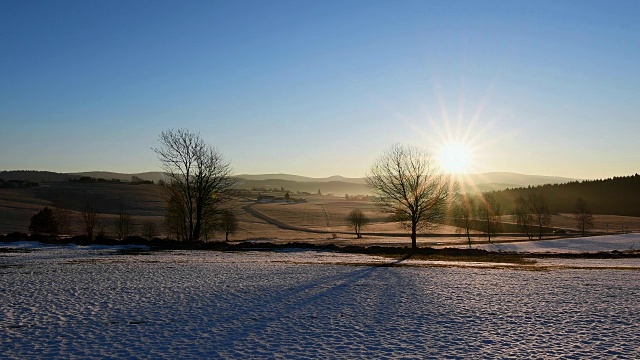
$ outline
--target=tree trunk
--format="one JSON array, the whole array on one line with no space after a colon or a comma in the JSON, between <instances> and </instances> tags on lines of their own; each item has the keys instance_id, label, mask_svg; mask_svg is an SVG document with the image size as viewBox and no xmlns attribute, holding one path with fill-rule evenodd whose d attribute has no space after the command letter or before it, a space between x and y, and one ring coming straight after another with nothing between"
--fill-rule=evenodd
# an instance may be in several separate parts
<instances>
[{"instance_id":1,"label":"tree trunk","mask_svg":"<svg viewBox=\"0 0 640 360\"><path fill-rule=\"evenodd\" d=\"M192 229L192 233L191 240L194 241L198 241L200 238L202 230L203 208L202 203L201 205L201 200L199 200L196 206L195 217L196 215L195 223Z\"/></svg>"},{"instance_id":2,"label":"tree trunk","mask_svg":"<svg viewBox=\"0 0 640 360\"><path fill-rule=\"evenodd\" d=\"M412 221L412 231L411 235L412 245L412 250L416 250L417 248L417 223L414 221Z\"/></svg>"},{"instance_id":3,"label":"tree trunk","mask_svg":"<svg viewBox=\"0 0 640 360\"><path fill-rule=\"evenodd\" d=\"M542 226L543 225L539 225L539 240L543 239L542 238L543 233Z\"/></svg>"},{"instance_id":4,"label":"tree trunk","mask_svg":"<svg viewBox=\"0 0 640 360\"><path fill-rule=\"evenodd\" d=\"M188 241L192 241L195 239L193 238L194 230L193 215L192 211L189 211L188 227L187 232L187 239Z\"/></svg>"},{"instance_id":5,"label":"tree trunk","mask_svg":"<svg viewBox=\"0 0 640 360\"><path fill-rule=\"evenodd\" d=\"M193 229L193 231L192 236L190 240L192 241L196 241L199 240L201 231L201 223L198 221L197 221Z\"/></svg>"}]
</instances>

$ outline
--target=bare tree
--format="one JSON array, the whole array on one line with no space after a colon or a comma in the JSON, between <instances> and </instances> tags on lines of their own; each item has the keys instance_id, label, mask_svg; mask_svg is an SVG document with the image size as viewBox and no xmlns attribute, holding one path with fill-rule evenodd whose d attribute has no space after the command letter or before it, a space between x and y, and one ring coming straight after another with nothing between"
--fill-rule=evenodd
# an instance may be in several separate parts
<instances>
[{"instance_id":1,"label":"bare tree","mask_svg":"<svg viewBox=\"0 0 640 360\"><path fill-rule=\"evenodd\" d=\"M579 231L580 230L583 237L585 236L586 232L594 227L594 218L589 206L586 201L578 197L573 214L578 226Z\"/></svg>"},{"instance_id":2,"label":"bare tree","mask_svg":"<svg viewBox=\"0 0 640 360\"><path fill-rule=\"evenodd\" d=\"M59 192L53 202L54 207L53 212L59 226L58 228L59 234L63 234L68 235L71 233L71 221L70 221L73 217L68 210L64 208L64 204L63 197Z\"/></svg>"},{"instance_id":3,"label":"bare tree","mask_svg":"<svg viewBox=\"0 0 640 360\"><path fill-rule=\"evenodd\" d=\"M491 237L493 233L494 237L500 230L502 226L501 217L502 214L500 205L497 201L493 193L483 193L478 202L477 214L480 219L485 222L486 227L486 231L488 238L488 242L491 243Z\"/></svg>"},{"instance_id":4,"label":"bare tree","mask_svg":"<svg viewBox=\"0 0 640 360\"><path fill-rule=\"evenodd\" d=\"M525 232L529 240L531 240L532 236L530 231L530 227L533 222L533 218L532 218L527 200L521 196L515 199L515 203L513 211L513 215L515 216L517 225L523 232Z\"/></svg>"},{"instance_id":5,"label":"bare tree","mask_svg":"<svg viewBox=\"0 0 640 360\"><path fill-rule=\"evenodd\" d=\"M133 228L133 224L130 215L125 212L123 204L121 202L120 206L119 211L115 220L116 235L119 241L127 237L132 234Z\"/></svg>"},{"instance_id":6,"label":"bare tree","mask_svg":"<svg viewBox=\"0 0 640 360\"><path fill-rule=\"evenodd\" d=\"M150 240L154 239L157 235L157 231L156 226L154 222L149 220L142 224L142 233L143 237L149 240Z\"/></svg>"},{"instance_id":7,"label":"bare tree","mask_svg":"<svg viewBox=\"0 0 640 360\"><path fill-rule=\"evenodd\" d=\"M175 184L169 183L164 183L163 185L165 200L167 204L164 220L165 233L167 237L177 240L183 240L187 238L187 228L185 219L187 215L185 211L185 207L182 202L179 188Z\"/></svg>"},{"instance_id":8,"label":"bare tree","mask_svg":"<svg viewBox=\"0 0 640 360\"><path fill-rule=\"evenodd\" d=\"M231 168L217 149L205 143L199 134L183 129L168 130L161 133L159 139L160 147L153 149L157 154L169 179L169 183L164 186L168 197L174 202L168 205L176 207L172 212L174 216L178 216L182 231L183 238L188 241L196 241L200 239L204 219L217 211L218 205L226 200L223 191L234 184L234 180L231 176Z\"/></svg>"},{"instance_id":9,"label":"bare tree","mask_svg":"<svg viewBox=\"0 0 640 360\"><path fill-rule=\"evenodd\" d=\"M225 234L225 241L228 241L229 235L235 233L238 228L238 221L236 215L232 211L228 210L223 210L220 215L218 223L218 229Z\"/></svg>"},{"instance_id":10,"label":"bare tree","mask_svg":"<svg viewBox=\"0 0 640 360\"><path fill-rule=\"evenodd\" d=\"M351 210L346 219L350 225L354 228L357 238L361 238L361 233L362 227L369 223L369 219L360 208Z\"/></svg>"},{"instance_id":11,"label":"bare tree","mask_svg":"<svg viewBox=\"0 0 640 360\"><path fill-rule=\"evenodd\" d=\"M85 208L81 212L80 216L81 224L82 228L89 239L92 240L94 236L94 232L97 222L98 218L98 214L96 210L93 205L93 201L89 198L86 203Z\"/></svg>"},{"instance_id":12,"label":"bare tree","mask_svg":"<svg viewBox=\"0 0 640 360\"><path fill-rule=\"evenodd\" d=\"M214 235L216 231L218 231L220 226L219 221L222 214L223 210L221 211L217 211L209 213L208 216L204 217L202 221L202 227L200 239L208 242L210 236Z\"/></svg>"},{"instance_id":13,"label":"bare tree","mask_svg":"<svg viewBox=\"0 0 640 360\"><path fill-rule=\"evenodd\" d=\"M465 232L468 242L469 247L471 247L471 243L470 234L473 227L473 223L474 219L476 213L475 202L473 198L467 194L457 195L456 197L452 211L454 224L460 229Z\"/></svg>"},{"instance_id":14,"label":"bare tree","mask_svg":"<svg viewBox=\"0 0 640 360\"><path fill-rule=\"evenodd\" d=\"M528 196L528 203L529 211L532 217L534 224L538 226L539 232L539 239L543 239L544 227L550 226L551 222L551 217L548 206L546 200L542 194L534 193Z\"/></svg>"},{"instance_id":15,"label":"bare tree","mask_svg":"<svg viewBox=\"0 0 640 360\"><path fill-rule=\"evenodd\" d=\"M365 180L367 184L377 196L375 200L381 211L392 215L394 219L400 222L411 230L412 249L417 249L417 232L427 229L430 223L445 221L446 209L450 194L456 189L450 178L442 173L433 160L428 152L420 148L396 144L383 153L372 166Z\"/></svg>"}]
</instances>

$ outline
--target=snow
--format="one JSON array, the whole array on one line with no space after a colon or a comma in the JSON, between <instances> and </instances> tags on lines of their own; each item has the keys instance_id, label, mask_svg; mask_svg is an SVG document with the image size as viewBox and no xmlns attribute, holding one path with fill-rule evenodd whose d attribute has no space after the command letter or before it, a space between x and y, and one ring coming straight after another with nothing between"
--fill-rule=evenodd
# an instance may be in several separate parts
<instances>
[{"instance_id":1,"label":"snow","mask_svg":"<svg viewBox=\"0 0 640 360\"><path fill-rule=\"evenodd\" d=\"M640 287L637 261L629 270L605 269L568 269L545 271L448 267L378 267L394 261L372 256L303 251L269 252L237 252L171 251L127 256L109 248L61 246L32 246L7 243L5 249L30 248L30 252L0 252L0 352L3 358L285 358L502 358L563 357L638 358L640 354Z\"/></svg>"},{"instance_id":2,"label":"snow","mask_svg":"<svg viewBox=\"0 0 640 360\"><path fill-rule=\"evenodd\" d=\"M633 251L640 250L640 233L630 233L625 234L600 236L546 240L529 241L506 243L483 244L474 246L475 248L496 251L520 252L537 253L580 253L591 252L616 251Z\"/></svg>"}]
</instances>

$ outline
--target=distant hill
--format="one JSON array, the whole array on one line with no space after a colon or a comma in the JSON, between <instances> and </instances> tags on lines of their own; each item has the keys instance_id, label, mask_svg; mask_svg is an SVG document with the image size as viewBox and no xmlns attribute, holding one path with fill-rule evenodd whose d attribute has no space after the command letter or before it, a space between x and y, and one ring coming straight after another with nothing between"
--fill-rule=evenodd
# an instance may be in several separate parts
<instances>
[{"instance_id":1,"label":"distant hill","mask_svg":"<svg viewBox=\"0 0 640 360\"><path fill-rule=\"evenodd\" d=\"M464 176L464 178L477 185L490 184L501 184L506 187L510 187L533 186L549 184L560 184L578 180L580 179L552 176L530 175L506 172L487 172L489 173L471 174Z\"/></svg>"},{"instance_id":2,"label":"distant hill","mask_svg":"<svg viewBox=\"0 0 640 360\"><path fill-rule=\"evenodd\" d=\"M365 183L363 178L348 178L336 175L330 177L322 178L315 178L295 175L285 174L264 174L254 175L243 174L239 175L236 175L237 178L241 178L247 180L255 181L276 180L282 180L300 182L315 182L319 183L328 182L340 182L358 184L363 184Z\"/></svg>"},{"instance_id":3,"label":"distant hill","mask_svg":"<svg viewBox=\"0 0 640 360\"><path fill-rule=\"evenodd\" d=\"M121 181L126 182L131 181L132 177L135 176L147 181L152 181L156 182L160 180L164 180L166 177L163 172L149 172L129 174L99 171L94 171L90 172L86 172L72 173L67 175L76 176L86 176L96 178L101 178L109 180L113 179L117 179Z\"/></svg>"},{"instance_id":4,"label":"distant hill","mask_svg":"<svg viewBox=\"0 0 640 360\"><path fill-rule=\"evenodd\" d=\"M283 189L294 192L308 192L314 194L320 190L322 194L327 194L332 193L337 196L344 196L345 194L358 195L370 194L371 190L363 183L361 184L338 181L313 181L305 182L275 179L263 180L250 180L239 178L239 182L234 187L240 189L268 189L276 190Z\"/></svg>"},{"instance_id":5,"label":"distant hill","mask_svg":"<svg viewBox=\"0 0 640 360\"><path fill-rule=\"evenodd\" d=\"M461 192L466 192L473 193L477 192L496 191L512 188L543 185L548 184L561 184L579 180L573 178L533 175L527 175L515 173L503 172L489 172L487 173L463 175L459 180L461 189Z\"/></svg>"},{"instance_id":6,"label":"distant hill","mask_svg":"<svg viewBox=\"0 0 640 360\"><path fill-rule=\"evenodd\" d=\"M85 177L102 178L108 180L117 179L124 182L131 181L132 177L136 176L144 180L156 182L164 178L164 174L161 172L150 172L130 174L119 173L99 171L71 173L59 173L46 171L26 170L14 170L10 171L0 171L0 179L5 181L14 180L22 180L39 183L44 182L65 182Z\"/></svg>"},{"instance_id":7,"label":"distant hill","mask_svg":"<svg viewBox=\"0 0 640 360\"><path fill-rule=\"evenodd\" d=\"M236 187L243 188L283 188L294 191L316 192L319 188L322 193L347 194L371 194L371 190L366 186L364 178L347 178L339 176L334 176L327 178L314 178L285 174L272 174L250 175L243 174L236 177L243 179ZM459 180L462 192L480 192L501 190L509 188L565 183L577 180L572 178L521 174L504 172L493 172L489 173L463 175Z\"/></svg>"},{"instance_id":8,"label":"distant hill","mask_svg":"<svg viewBox=\"0 0 640 360\"><path fill-rule=\"evenodd\" d=\"M236 176L239 180L236 188L284 188L291 191L298 191L316 193L319 189L323 193L333 193L337 195L350 194L354 195L361 194L370 194L371 190L366 187L364 178L349 178L336 175L324 178L316 178L287 174L242 174ZM462 192L496 191L511 188L566 183L577 180L572 178L521 174L504 172L490 172L492 173L472 174L462 176L460 180ZM1 171L0 178L6 181L11 180L26 180L32 182L64 182L82 177L102 178L108 180L117 179L123 182L129 182L134 175L144 180L156 182L167 179L163 172L149 172L130 174L99 171L70 173L66 174L42 171Z\"/></svg>"},{"instance_id":9,"label":"distant hill","mask_svg":"<svg viewBox=\"0 0 640 360\"><path fill-rule=\"evenodd\" d=\"M72 175L46 171L24 170L16 170L12 171L0 171L0 179L5 181L14 180L20 180L38 183L45 182L66 182L72 179L79 178L79 176L72 176Z\"/></svg>"}]
</instances>

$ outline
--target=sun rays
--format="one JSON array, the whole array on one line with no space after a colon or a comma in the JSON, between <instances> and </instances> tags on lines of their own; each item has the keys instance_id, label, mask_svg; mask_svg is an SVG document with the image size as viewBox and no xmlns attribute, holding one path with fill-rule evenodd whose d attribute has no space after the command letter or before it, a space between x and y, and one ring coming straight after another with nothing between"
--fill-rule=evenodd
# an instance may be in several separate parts
<instances>
[{"instance_id":1,"label":"sun rays","mask_svg":"<svg viewBox=\"0 0 640 360\"><path fill-rule=\"evenodd\" d=\"M430 150L435 165L439 166L441 171L452 176L459 185L459 192L475 192L479 190L477 184L478 173L491 171L493 167L492 161L495 157L495 144L514 134L509 131L500 131L495 127L504 121L509 112L502 108L498 109L488 106L492 87L490 85L483 97L478 100L475 106L468 108L469 102L462 94L454 107L447 104L443 96L438 96L437 102L433 103L428 107L424 105L421 112L410 117L403 117L404 122L412 131L412 141Z\"/></svg>"},{"instance_id":2,"label":"sun rays","mask_svg":"<svg viewBox=\"0 0 640 360\"><path fill-rule=\"evenodd\" d=\"M448 142L450 143L445 143L439 151L438 160L440 166L444 172L452 174L466 174L473 160L473 153L471 149L467 144L459 142Z\"/></svg>"}]
</instances>

